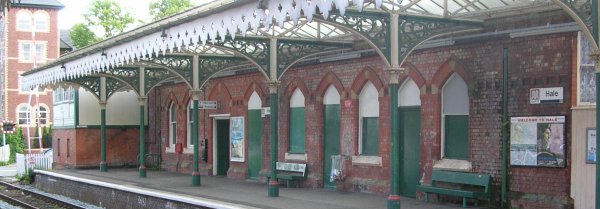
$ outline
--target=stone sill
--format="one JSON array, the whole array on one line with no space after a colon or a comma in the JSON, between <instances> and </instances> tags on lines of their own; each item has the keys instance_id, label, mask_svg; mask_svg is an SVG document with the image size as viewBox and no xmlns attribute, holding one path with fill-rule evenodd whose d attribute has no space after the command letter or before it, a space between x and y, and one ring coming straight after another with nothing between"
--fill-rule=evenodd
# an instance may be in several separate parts
<instances>
[{"instance_id":1,"label":"stone sill","mask_svg":"<svg viewBox=\"0 0 600 209\"><path fill-rule=\"evenodd\" d=\"M306 162L307 160L307 155L306 153L302 154L293 154L286 152L285 155L285 160L288 161L297 161Z\"/></svg>"},{"instance_id":2,"label":"stone sill","mask_svg":"<svg viewBox=\"0 0 600 209\"><path fill-rule=\"evenodd\" d=\"M352 156L352 165L372 166L377 166L381 167L382 165L382 158L378 156Z\"/></svg>"},{"instance_id":3,"label":"stone sill","mask_svg":"<svg viewBox=\"0 0 600 209\"><path fill-rule=\"evenodd\" d=\"M166 147L165 152L168 153L175 153L175 147L173 146L169 146L171 147Z\"/></svg>"},{"instance_id":4,"label":"stone sill","mask_svg":"<svg viewBox=\"0 0 600 209\"><path fill-rule=\"evenodd\" d=\"M466 160L448 159L442 159L442 160L435 162L434 166L433 167L434 170L446 170L451 171L468 172L472 172L473 168L472 163Z\"/></svg>"}]
</instances>

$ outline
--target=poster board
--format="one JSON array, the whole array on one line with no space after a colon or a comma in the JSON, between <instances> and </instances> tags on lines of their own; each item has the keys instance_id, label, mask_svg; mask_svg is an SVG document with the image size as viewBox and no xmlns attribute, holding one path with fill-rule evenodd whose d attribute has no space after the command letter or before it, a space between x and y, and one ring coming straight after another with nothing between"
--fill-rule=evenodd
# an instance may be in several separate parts
<instances>
[{"instance_id":1,"label":"poster board","mask_svg":"<svg viewBox=\"0 0 600 209\"><path fill-rule=\"evenodd\" d=\"M565 151L566 147L565 132L565 116L532 116L530 117L511 117L510 132L510 165L515 166L553 167L566 167Z\"/></svg>"},{"instance_id":2,"label":"poster board","mask_svg":"<svg viewBox=\"0 0 600 209\"><path fill-rule=\"evenodd\" d=\"M244 127L244 117L231 117L230 120L230 161L235 162L244 162Z\"/></svg>"},{"instance_id":3,"label":"poster board","mask_svg":"<svg viewBox=\"0 0 600 209\"><path fill-rule=\"evenodd\" d=\"M586 131L586 163L591 164L595 164L596 162L596 129L594 128L587 128Z\"/></svg>"}]
</instances>

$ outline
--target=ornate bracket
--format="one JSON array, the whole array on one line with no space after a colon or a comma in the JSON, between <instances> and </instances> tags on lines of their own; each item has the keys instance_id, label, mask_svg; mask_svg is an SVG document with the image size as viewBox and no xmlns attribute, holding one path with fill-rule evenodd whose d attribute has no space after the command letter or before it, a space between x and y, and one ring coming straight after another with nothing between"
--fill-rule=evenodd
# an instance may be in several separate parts
<instances>
[{"instance_id":1,"label":"ornate bracket","mask_svg":"<svg viewBox=\"0 0 600 209\"><path fill-rule=\"evenodd\" d=\"M192 82L192 55L165 55L163 56L159 56L146 60L146 61L167 67L174 71L186 80L190 85Z\"/></svg>"},{"instance_id":2,"label":"ornate bracket","mask_svg":"<svg viewBox=\"0 0 600 209\"><path fill-rule=\"evenodd\" d=\"M277 76L279 77L283 74L284 70L290 67L297 61L309 55L327 51L342 49L348 49L352 48L352 44L340 43L326 42L310 41L294 40L278 39L278 53L277 51L278 58L278 62L277 62L279 66L277 70Z\"/></svg>"},{"instance_id":3,"label":"ornate bracket","mask_svg":"<svg viewBox=\"0 0 600 209\"><path fill-rule=\"evenodd\" d=\"M225 47L234 50L243 55L247 57L256 63L260 66L266 71L265 74L268 75L270 74L269 63L269 44L270 40L268 38L250 37L237 37L234 41L230 38L226 38L225 41L217 41L214 45Z\"/></svg>"}]
</instances>

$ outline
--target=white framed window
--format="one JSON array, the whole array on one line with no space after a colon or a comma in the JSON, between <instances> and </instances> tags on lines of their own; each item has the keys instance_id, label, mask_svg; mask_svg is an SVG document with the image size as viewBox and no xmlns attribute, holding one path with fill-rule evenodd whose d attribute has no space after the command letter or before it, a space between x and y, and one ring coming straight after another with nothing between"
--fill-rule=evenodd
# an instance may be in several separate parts
<instances>
[{"instance_id":1,"label":"white framed window","mask_svg":"<svg viewBox=\"0 0 600 209\"><path fill-rule=\"evenodd\" d=\"M579 32L578 51L578 67L579 69L577 74L578 80L578 92L577 96L578 100L578 105L596 105L596 90L595 61L589 55L594 51L586 36Z\"/></svg>"},{"instance_id":2,"label":"white framed window","mask_svg":"<svg viewBox=\"0 0 600 209\"><path fill-rule=\"evenodd\" d=\"M31 31L32 27L32 15L30 11L28 10L22 9L18 11L16 17L17 21L16 28L17 31Z\"/></svg>"},{"instance_id":3,"label":"white framed window","mask_svg":"<svg viewBox=\"0 0 600 209\"><path fill-rule=\"evenodd\" d=\"M49 32L49 16L47 12L43 11L39 10L41 11L36 11L33 16L33 19L36 33L37 32Z\"/></svg>"},{"instance_id":4,"label":"white framed window","mask_svg":"<svg viewBox=\"0 0 600 209\"><path fill-rule=\"evenodd\" d=\"M192 141L192 137L193 119L193 101L190 101L188 105L187 112L187 142L186 147L188 148L192 148L193 144Z\"/></svg>"},{"instance_id":5,"label":"white framed window","mask_svg":"<svg viewBox=\"0 0 600 209\"><path fill-rule=\"evenodd\" d=\"M367 82L363 87L360 94L359 99L359 154L369 156L379 156L379 145L378 141L379 135L379 95L377 90L371 82Z\"/></svg>"},{"instance_id":6,"label":"white framed window","mask_svg":"<svg viewBox=\"0 0 600 209\"><path fill-rule=\"evenodd\" d=\"M469 155L468 150L468 128L469 106L468 87L465 82L458 74L454 73L450 77L446 82L442 88L442 131L442 158L456 159L461 160L468 160Z\"/></svg>"},{"instance_id":7,"label":"white framed window","mask_svg":"<svg viewBox=\"0 0 600 209\"><path fill-rule=\"evenodd\" d=\"M17 108L17 121L19 125L26 125L26 126L30 124L31 117L29 105L22 103Z\"/></svg>"},{"instance_id":8,"label":"white framed window","mask_svg":"<svg viewBox=\"0 0 600 209\"><path fill-rule=\"evenodd\" d=\"M46 42L35 42L31 41L19 40L19 62L28 63L30 63L34 61L34 56L35 58L36 63L44 63L46 62L47 50Z\"/></svg>"},{"instance_id":9,"label":"white framed window","mask_svg":"<svg viewBox=\"0 0 600 209\"><path fill-rule=\"evenodd\" d=\"M176 106L175 104L171 104L169 108L169 147L174 148L176 143L177 137L177 131Z\"/></svg>"},{"instance_id":10,"label":"white framed window","mask_svg":"<svg viewBox=\"0 0 600 209\"><path fill-rule=\"evenodd\" d=\"M38 106L35 110L36 112L34 116L37 125L38 124L44 126L48 124L48 111L47 107L42 106Z\"/></svg>"},{"instance_id":11,"label":"white framed window","mask_svg":"<svg viewBox=\"0 0 600 209\"><path fill-rule=\"evenodd\" d=\"M52 91L53 95L53 105L52 122L54 126L71 126L75 124L74 116L75 96L75 89L72 87L65 88L59 87Z\"/></svg>"}]
</instances>

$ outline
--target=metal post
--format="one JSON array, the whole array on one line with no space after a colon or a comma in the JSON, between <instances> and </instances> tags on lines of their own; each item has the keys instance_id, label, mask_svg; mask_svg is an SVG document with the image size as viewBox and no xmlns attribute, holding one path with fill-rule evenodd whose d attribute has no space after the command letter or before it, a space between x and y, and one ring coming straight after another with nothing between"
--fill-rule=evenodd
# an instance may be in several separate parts
<instances>
[{"instance_id":1,"label":"metal post","mask_svg":"<svg viewBox=\"0 0 600 209\"><path fill-rule=\"evenodd\" d=\"M199 100L198 102L198 97L195 97L193 101L193 123L191 132L192 136L194 150L193 155L193 165L192 182L194 186L200 186L201 180L200 174L199 171L199 160L198 129L199 125L198 110Z\"/></svg>"},{"instance_id":2,"label":"metal post","mask_svg":"<svg viewBox=\"0 0 600 209\"><path fill-rule=\"evenodd\" d=\"M139 177L143 177L142 178L147 176L147 169L145 166L145 121L144 117L145 111L145 104L146 98L144 97L140 97L139 100L140 107L139 111L140 115L139 128L139 133L140 137L139 142Z\"/></svg>"},{"instance_id":3,"label":"metal post","mask_svg":"<svg viewBox=\"0 0 600 209\"><path fill-rule=\"evenodd\" d=\"M398 96L398 82L399 72L403 71L399 64L399 28L398 30L399 22L399 15L393 12L390 16L390 59L391 68L388 71L390 78L389 88L390 90L390 143L391 147L390 152L391 156L390 157L390 193L388 197L387 204L387 209L400 209L401 207L399 192L400 188L400 149L401 144L399 134Z\"/></svg>"},{"instance_id":4,"label":"metal post","mask_svg":"<svg viewBox=\"0 0 600 209\"><path fill-rule=\"evenodd\" d=\"M101 123L100 127L101 151L100 172L105 172L107 171L106 158L106 131L106 104L101 104Z\"/></svg>"},{"instance_id":5,"label":"metal post","mask_svg":"<svg viewBox=\"0 0 600 209\"><path fill-rule=\"evenodd\" d=\"M100 130L101 146L101 153L100 172L106 172L107 170L106 157L106 103L107 99L106 88L106 77L101 77L100 80L100 97L101 119L101 126Z\"/></svg>"},{"instance_id":6,"label":"metal post","mask_svg":"<svg viewBox=\"0 0 600 209\"><path fill-rule=\"evenodd\" d=\"M504 47L503 52L503 87L502 120L502 163L501 198L500 200L501 204L501 208L504 208L506 203L507 183L507 150L508 142L507 144L508 124L508 92L508 49Z\"/></svg>"},{"instance_id":7,"label":"metal post","mask_svg":"<svg viewBox=\"0 0 600 209\"><path fill-rule=\"evenodd\" d=\"M600 50L597 50L591 55L595 62L596 84L596 128L600 123L600 107L598 101L600 97ZM592 0L592 6L591 10L592 14L592 35L596 44L597 49L600 47L597 47L600 43L599 13L600 11L598 0ZM600 209L600 163L596 162L595 191L595 208ZM600 135L596 134L596 145L600 145ZM596 148L596 160L600 159L600 152Z\"/></svg>"},{"instance_id":8,"label":"metal post","mask_svg":"<svg viewBox=\"0 0 600 209\"><path fill-rule=\"evenodd\" d=\"M270 97L270 107L271 111L270 116L270 159L271 157L270 168L271 169L270 178L268 184L268 197L279 197L279 185L278 181L276 177L276 165L278 153L278 101L278 91L277 89L278 83L276 82L269 83Z\"/></svg>"}]
</instances>

